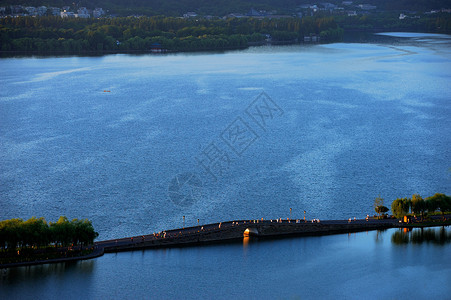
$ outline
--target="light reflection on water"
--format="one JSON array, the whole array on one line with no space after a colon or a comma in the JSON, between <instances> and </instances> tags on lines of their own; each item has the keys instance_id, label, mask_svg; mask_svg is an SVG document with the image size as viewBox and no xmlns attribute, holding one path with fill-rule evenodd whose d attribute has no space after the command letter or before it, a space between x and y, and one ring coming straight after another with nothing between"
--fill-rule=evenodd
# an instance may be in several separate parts
<instances>
[{"instance_id":1,"label":"light reflection on water","mask_svg":"<svg viewBox=\"0 0 451 300\"><path fill-rule=\"evenodd\" d=\"M417 228L413 229L409 228L405 228L395 231L392 235L391 239L393 244L397 245L414 244L430 243L436 245L443 245L447 244L451 242L451 232L444 227L439 228L441 229L431 228Z\"/></svg>"},{"instance_id":2,"label":"light reflection on water","mask_svg":"<svg viewBox=\"0 0 451 300\"><path fill-rule=\"evenodd\" d=\"M77 298L81 296L89 298L147 298L150 292L153 298L215 298L224 299L232 297L242 298L297 297L304 299L363 299L380 299L410 296L417 298L434 296L446 298L451 289L448 284L451 274L451 262L445 258L451 251L450 242L451 228L438 228L418 229L405 233L398 229L326 236L293 238L273 240L260 240L253 238L237 243L195 247L139 251L105 255L92 261L81 262L71 265L51 265L12 269L2 275L0 297L6 299L36 294L44 298L51 298L55 295L66 298ZM402 243L407 247L397 247L399 234L413 240L415 245ZM446 242L433 242L433 235L440 241L446 236ZM418 243L417 236L428 242Z\"/></svg>"}]
</instances>

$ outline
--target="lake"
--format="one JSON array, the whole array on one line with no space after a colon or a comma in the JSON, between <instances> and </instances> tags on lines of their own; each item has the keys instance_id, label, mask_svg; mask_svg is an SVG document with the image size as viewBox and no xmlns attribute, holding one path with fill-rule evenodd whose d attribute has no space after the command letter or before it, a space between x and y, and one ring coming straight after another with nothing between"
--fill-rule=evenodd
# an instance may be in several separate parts
<instances>
[{"instance_id":1,"label":"lake","mask_svg":"<svg viewBox=\"0 0 451 300\"><path fill-rule=\"evenodd\" d=\"M361 218L373 213L374 198L381 194L388 208L394 199L418 193L424 197L437 193L451 194L451 103L451 37L447 35L393 33L379 36L376 42L256 47L231 52L158 55L111 55L96 57L20 57L0 59L0 219L37 216L54 222L61 215L92 220L100 239L139 235L182 226L185 215L185 226L228 220L289 217L302 218L305 210L307 218L333 219ZM450 267L443 258L450 246L431 244L393 246L387 230L381 243L376 232L320 237L206 247L123 253L75 264L34 267L12 271L2 278L2 289L9 295L25 296L35 292L41 297L73 296L84 291L89 298L182 298L192 298L198 293L207 297L281 297L380 298L425 295L449 296ZM414 288L420 285L426 289L420 293Z\"/></svg>"},{"instance_id":2,"label":"lake","mask_svg":"<svg viewBox=\"0 0 451 300\"><path fill-rule=\"evenodd\" d=\"M451 263L448 258L451 250L451 228L424 229L406 233L399 229L392 229L382 232L376 231L318 237L293 238L269 241L251 241L247 243L198 247L139 251L105 255L97 259L73 263L47 265L10 269L0 276L0 296L4 299L51 299L55 298L74 299L226 299L371 299L400 299L407 297L414 299L448 299L451 291Z\"/></svg>"}]
</instances>

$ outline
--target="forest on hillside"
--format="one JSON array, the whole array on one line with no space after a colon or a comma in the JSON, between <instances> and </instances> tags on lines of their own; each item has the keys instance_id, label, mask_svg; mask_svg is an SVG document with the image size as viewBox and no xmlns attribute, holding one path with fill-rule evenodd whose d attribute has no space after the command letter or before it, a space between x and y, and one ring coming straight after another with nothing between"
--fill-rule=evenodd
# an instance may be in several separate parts
<instances>
[{"instance_id":1,"label":"forest on hillside","mask_svg":"<svg viewBox=\"0 0 451 300\"><path fill-rule=\"evenodd\" d=\"M421 18L399 19L396 13L385 13L385 14L354 16L319 16L298 18L292 17L274 19L266 18L190 19L157 16L153 17L126 17L93 19L49 17L35 17L0 18L0 51L7 52L21 51L46 53L53 52L78 53L91 52L115 52L148 51L156 44L166 51L189 51L235 49L267 43L280 44L303 42L306 37L316 36L323 43L341 41L345 31L365 31L369 32L400 31L451 33L451 19L448 14L437 14Z\"/></svg>"},{"instance_id":2,"label":"forest on hillside","mask_svg":"<svg viewBox=\"0 0 451 300\"><path fill-rule=\"evenodd\" d=\"M302 19L296 18L271 19L233 18L225 20L195 20L166 17L117 18L87 19L51 17L34 18L30 17L0 19L0 51L27 51L50 52L55 51L74 52L97 51L148 51L155 44L159 44L164 49L171 51L185 51L212 50L244 48L251 44L264 43L269 39L273 42L295 42L306 36L317 35L329 42L341 39L343 32L332 17L316 18L311 17Z\"/></svg>"}]
</instances>

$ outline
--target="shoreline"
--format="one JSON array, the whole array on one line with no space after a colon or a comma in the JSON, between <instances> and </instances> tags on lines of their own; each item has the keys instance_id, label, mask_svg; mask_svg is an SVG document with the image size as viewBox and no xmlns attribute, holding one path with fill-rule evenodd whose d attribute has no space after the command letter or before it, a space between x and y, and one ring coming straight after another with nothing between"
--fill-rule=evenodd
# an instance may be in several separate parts
<instances>
[{"instance_id":1,"label":"shoreline","mask_svg":"<svg viewBox=\"0 0 451 300\"><path fill-rule=\"evenodd\" d=\"M417 33L417 31L409 31L401 28L388 30L383 28L361 29L346 29L343 37L339 40L303 41L298 40L276 41L268 41L250 42L244 46L239 46L212 48L190 48L175 50L164 49L164 51L158 52L154 52L150 49L144 50L103 50L99 51L95 50L77 51L70 51L68 52L63 50L47 51L28 51L14 50L10 51L0 50L0 58L31 57L41 57L68 56L93 57L117 54L140 55L156 55L179 54L181 53L186 54L206 52L221 53L228 51L244 50L253 47L273 46L296 45L309 46L344 42L349 43L353 42L358 43L362 40L349 41L347 37L358 33L370 35L374 35L378 33L397 32L408 32ZM451 35L451 33L444 33L433 31L423 32L426 33Z\"/></svg>"},{"instance_id":2,"label":"shoreline","mask_svg":"<svg viewBox=\"0 0 451 300\"><path fill-rule=\"evenodd\" d=\"M160 52L152 52L152 50L113 50L91 51L69 52L57 50L49 52L31 51L8 51L0 50L0 58L25 57L31 57L36 56L41 57L64 56L69 56L92 57L118 54L141 55L148 55L148 54L160 56L161 55L174 54L178 54L182 53L187 54L193 53L210 52L220 53L228 51L244 50L253 47L272 46L295 45L307 45L328 44L334 42L310 42L288 41L275 41L273 42L253 42L245 46L213 48L207 48L176 50L167 50Z\"/></svg>"},{"instance_id":3,"label":"shoreline","mask_svg":"<svg viewBox=\"0 0 451 300\"><path fill-rule=\"evenodd\" d=\"M70 262L75 261L86 260L96 258L104 255L104 248L94 248L93 252L87 255L70 257L64 258L60 258L45 260L40 260L25 262L21 262L4 264L0 264L0 269L14 268L17 267L32 266L45 264L58 263Z\"/></svg>"},{"instance_id":4,"label":"shoreline","mask_svg":"<svg viewBox=\"0 0 451 300\"><path fill-rule=\"evenodd\" d=\"M243 220L230 221L168 230L153 234L94 242L94 252L84 256L27 262L13 263L0 265L0 269L38 265L43 264L68 262L96 258L108 253L112 253L150 249L171 248L190 247L203 245L232 243L242 241L245 237L264 239L279 239L291 237L320 236L397 228L418 228L447 226L451 225L450 215L446 215L445 221L433 222L404 223L397 219L373 219L323 220L304 221L303 219ZM442 216L437 216L434 220L440 220Z\"/></svg>"}]
</instances>

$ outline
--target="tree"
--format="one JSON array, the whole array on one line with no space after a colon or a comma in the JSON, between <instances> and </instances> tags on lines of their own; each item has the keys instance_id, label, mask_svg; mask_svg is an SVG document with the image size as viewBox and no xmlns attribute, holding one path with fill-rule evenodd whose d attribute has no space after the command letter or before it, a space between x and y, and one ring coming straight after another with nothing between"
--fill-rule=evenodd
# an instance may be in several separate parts
<instances>
[{"instance_id":1,"label":"tree","mask_svg":"<svg viewBox=\"0 0 451 300\"><path fill-rule=\"evenodd\" d=\"M4 249L8 249L10 251L15 251L22 239L22 229L23 219L11 219L5 220L0 222L0 244Z\"/></svg>"},{"instance_id":2,"label":"tree","mask_svg":"<svg viewBox=\"0 0 451 300\"><path fill-rule=\"evenodd\" d=\"M384 200L379 194L378 197L375 198L374 203L373 205L376 212L377 213L380 215L380 211L379 211L380 209L379 208L383 206L384 202Z\"/></svg>"},{"instance_id":3,"label":"tree","mask_svg":"<svg viewBox=\"0 0 451 300\"><path fill-rule=\"evenodd\" d=\"M393 214L396 218L401 218L407 214L409 209L408 200L407 198L398 198L392 202L391 206L391 210Z\"/></svg>"},{"instance_id":4,"label":"tree","mask_svg":"<svg viewBox=\"0 0 451 300\"><path fill-rule=\"evenodd\" d=\"M23 232L22 241L22 247L29 246L34 246L38 247L43 245L47 245L49 241L49 229L47 223L43 217L39 218L33 217L22 223Z\"/></svg>"},{"instance_id":5,"label":"tree","mask_svg":"<svg viewBox=\"0 0 451 300\"><path fill-rule=\"evenodd\" d=\"M249 42L260 42L265 40L267 34L271 34L274 40L294 42L298 38L313 33L317 34L321 32L326 41L341 39L342 31L335 19L330 17L305 17L301 22L298 18L266 19L242 18L219 19L209 20L201 18L195 20L156 16L152 17L91 19L47 17L31 18L33 17L0 18L0 49L16 51L33 51L46 52L59 51L74 52L100 50L120 50L124 51L135 50L148 50L150 44L144 41L158 37L166 50L192 50L237 47L247 47Z\"/></svg>"},{"instance_id":6,"label":"tree","mask_svg":"<svg viewBox=\"0 0 451 300\"><path fill-rule=\"evenodd\" d=\"M426 207L428 211L428 213L435 212L439 207L439 202L441 201L433 196L425 199Z\"/></svg>"},{"instance_id":7,"label":"tree","mask_svg":"<svg viewBox=\"0 0 451 300\"><path fill-rule=\"evenodd\" d=\"M418 194L414 194L412 197L411 201L412 205L412 211L416 213L421 213L421 219L423 220L424 211L425 211L427 207L425 202L423 198Z\"/></svg>"},{"instance_id":8,"label":"tree","mask_svg":"<svg viewBox=\"0 0 451 300\"><path fill-rule=\"evenodd\" d=\"M409 198L402 198L403 205L406 212L407 215L410 211L411 213L411 199Z\"/></svg>"},{"instance_id":9,"label":"tree","mask_svg":"<svg viewBox=\"0 0 451 300\"><path fill-rule=\"evenodd\" d=\"M95 232L91 222L87 219L81 220L75 219L70 223L66 217L62 216L57 222L48 224L44 218L39 218L33 217L24 222L22 219L13 219L0 221L0 248L9 251L15 251L18 247L25 248L47 246L52 242L58 245L66 246L72 243L73 244L83 245L92 244L94 240L99 234Z\"/></svg>"},{"instance_id":10,"label":"tree","mask_svg":"<svg viewBox=\"0 0 451 300\"><path fill-rule=\"evenodd\" d=\"M375 209L376 213L380 214L378 215L381 216L381 214L383 214L389 211L390 210L386 207L382 205L378 205L380 206L376 206Z\"/></svg>"},{"instance_id":11,"label":"tree","mask_svg":"<svg viewBox=\"0 0 451 300\"><path fill-rule=\"evenodd\" d=\"M451 197L444 194L438 193L437 193L432 196L425 199L429 202L429 206L432 210L432 208L439 209L442 213L443 217L446 211L450 211L451 209Z\"/></svg>"},{"instance_id":12,"label":"tree","mask_svg":"<svg viewBox=\"0 0 451 300\"><path fill-rule=\"evenodd\" d=\"M71 223L74 227L74 233L75 231L73 243L76 244L86 245L87 244L92 244L94 240L99 234L95 232L93 227L91 221L90 221L86 219L82 220L74 219Z\"/></svg>"}]
</instances>

